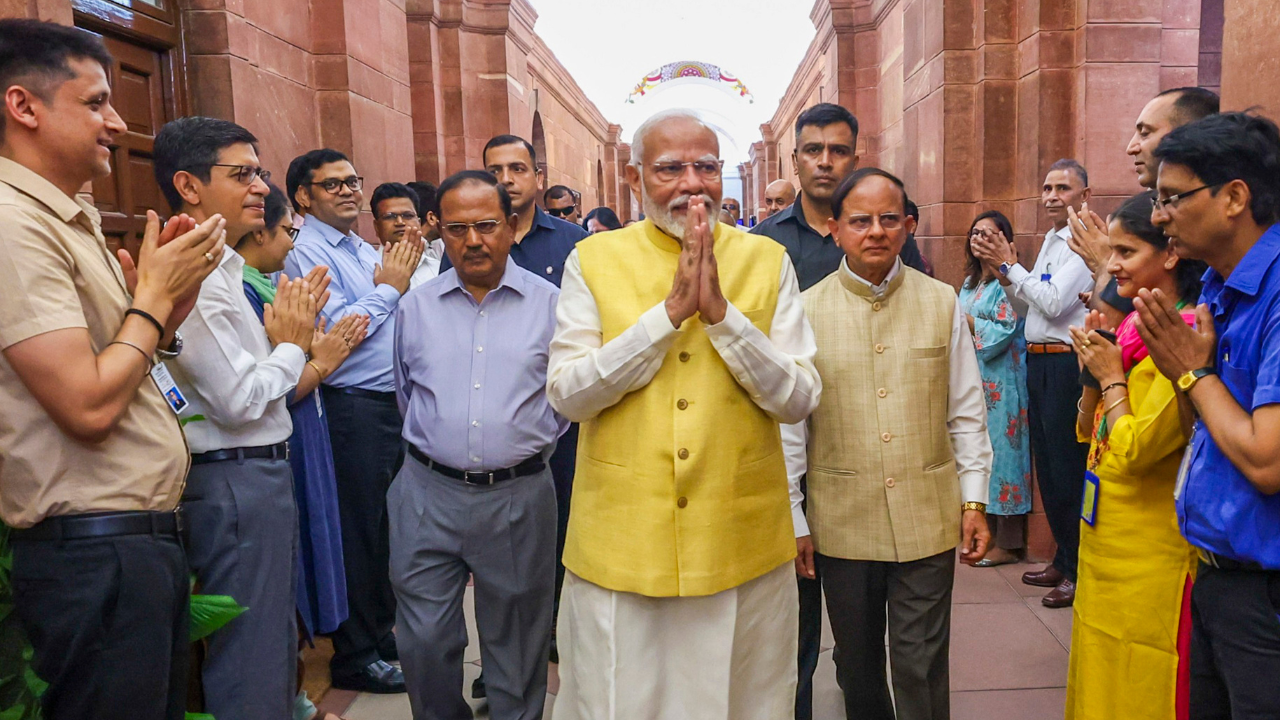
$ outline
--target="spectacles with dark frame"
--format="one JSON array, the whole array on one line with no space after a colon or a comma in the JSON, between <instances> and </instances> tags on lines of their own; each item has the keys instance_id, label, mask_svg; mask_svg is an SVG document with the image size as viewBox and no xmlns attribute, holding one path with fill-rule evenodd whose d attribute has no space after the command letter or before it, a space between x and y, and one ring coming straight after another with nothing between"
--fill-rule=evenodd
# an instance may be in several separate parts
<instances>
[{"instance_id":1,"label":"spectacles with dark frame","mask_svg":"<svg viewBox=\"0 0 1280 720\"><path fill-rule=\"evenodd\" d=\"M416 212L408 211L398 213L390 212L378 216L378 220L386 222L394 222L399 220L405 223L409 223L419 218Z\"/></svg>"},{"instance_id":2,"label":"spectacles with dark frame","mask_svg":"<svg viewBox=\"0 0 1280 720\"><path fill-rule=\"evenodd\" d=\"M319 186L332 195L340 192L340 188L344 185L353 192L360 191L363 184L363 178L358 176L351 176L346 178L331 178L321 181L308 183L308 185Z\"/></svg>"},{"instance_id":3,"label":"spectacles with dark frame","mask_svg":"<svg viewBox=\"0 0 1280 720\"><path fill-rule=\"evenodd\" d=\"M854 231L860 233L870 232L877 218L877 216L869 215L853 215L846 218L845 223ZM896 213L885 213L878 216L878 221L881 228L885 230L897 230L903 226L903 216Z\"/></svg>"},{"instance_id":4,"label":"spectacles with dark frame","mask_svg":"<svg viewBox=\"0 0 1280 720\"><path fill-rule=\"evenodd\" d=\"M229 175L243 185L249 185L253 183L255 179L261 178L265 184L271 178L271 172L260 167L244 165L240 165L213 163L212 167L223 167L232 169L236 171Z\"/></svg>"},{"instance_id":5,"label":"spectacles with dark frame","mask_svg":"<svg viewBox=\"0 0 1280 720\"><path fill-rule=\"evenodd\" d=\"M456 239L461 239L467 237L471 228L475 228L478 233L482 235L491 235L496 232L501 225L503 221L490 219L488 220L483 220L472 223L446 223L441 227L442 233Z\"/></svg>"},{"instance_id":6,"label":"spectacles with dark frame","mask_svg":"<svg viewBox=\"0 0 1280 720\"><path fill-rule=\"evenodd\" d=\"M292 241L296 241L300 231L300 229L291 226L286 229L286 232Z\"/></svg>"},{"instance_id":7,"label":"spectacles with dark frame","mask_svg":"<svg viewBox=\"0 0 1280 720\"><path fill-rule=\"evenodd\" d=\"M684 173L686 168L692 166L700 177L705 180L714 180L720 178L724 162L720 160L700 160L691 162L669 161L659 161L651 164L654 173L658 180L665 182L670 182L676 180Z\"/></svg>"},{"instance_id":8,"label":"spectacles with dark frame","mask_svg":"<svg viewBox=\"0 0 1280 720\"><path fill-rule=\"evenodd\" d=\"M563 218L569 216L577 209L575 205L571 205L563 208L546 208L547 213L559 218Z\"/></svg>"},{"instance_id":9,"label":"spectacles with dark frame","mask_svg":"<svg viewBox=\"0 0 1280 720\"><path fill-rule=\"evenodd\" d=\"M1169 207L1178 207L1180 201L1192 195L1204 190L1219 187L1225 183L1218 183L1205 185L1180 193L1161 198L1157 196L1152 198L1152 204L1154 209L1158 211L1163 210Z\"/></svg>"}]
</instances>

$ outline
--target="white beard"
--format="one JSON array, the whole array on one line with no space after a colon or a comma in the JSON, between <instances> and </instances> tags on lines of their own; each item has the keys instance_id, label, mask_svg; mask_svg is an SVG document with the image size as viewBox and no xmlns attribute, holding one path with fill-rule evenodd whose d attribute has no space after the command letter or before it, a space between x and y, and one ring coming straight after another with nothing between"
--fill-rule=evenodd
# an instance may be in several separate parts
<instances>
[{"instance_id":1,"label":"white beard","mask_svg":"<svg viewBox=\"0 0 1280 720\"><path fill-rule=\"evenodd\" d=\"M660 207L649 196L642 183L642 208L646 217L652 221L656 227L677 240L683 241L686 227L684 223L676 221L673 210L679 207L687 207L687 203L694 196L683 196L674 200L666 207ZM704 199L708 209L714 205L713 199L705 193L700 196Z\"/></svg>"}]
</instances>

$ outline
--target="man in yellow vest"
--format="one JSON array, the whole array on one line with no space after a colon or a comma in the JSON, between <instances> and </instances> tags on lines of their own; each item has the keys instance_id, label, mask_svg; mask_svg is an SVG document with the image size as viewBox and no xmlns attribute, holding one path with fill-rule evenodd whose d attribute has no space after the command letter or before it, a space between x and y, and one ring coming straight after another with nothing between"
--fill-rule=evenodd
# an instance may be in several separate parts
<instances>
[{"instance_id":1,"label":"man in yellow vest","mask_svg":"<svg viewBox=\"0 0 1280 720\"><path fill-rule=\"evenodd\" d=\"M986 408L973 341L952 287L904 265L897 256L916 223L906 213L907 196L901 180L881 170L867 167L850 174L833 194L829 230L845 256L838 270L805 292L803 304L818 346L815 364L826 382L828 394L806 424L784 427L794 496L799 496L798 477L808 472L808 513L795 516L799 573L810 578L816 561L837 648L837 674L845 694L846 716L876 720L946 720L949 716L949 645L951 598L958 540L961 561L972 565L985 555L990 537L984 514L992 450L986 427ZM886 615L893 680L892 698L887 683L885 649ZM807 428L807 455L791 451L804 442Z\"/></svg>"},{"instance_id":2,"label":"man in yellow vest","mask_svg":"<svg viewBox=\"0 0 1280 720\"><path fill-rule=\"evenodd\" d=\"M561 688L555 706L555 720L614 718L773 720L792 714L796 681L797 599L792 560L796 555L779 424L799 422L817 406L822 385L813 366L814 340L803 315L795 272L781 245L712 220L723 196L717 133L688 111L668 111L648 120L635 132L627 178L648 220L581 240L566 264L548 370L548 398L561 414L581 423L578 463L564 558L567 570L558 622Z\"/></svg>"}]
</instances>

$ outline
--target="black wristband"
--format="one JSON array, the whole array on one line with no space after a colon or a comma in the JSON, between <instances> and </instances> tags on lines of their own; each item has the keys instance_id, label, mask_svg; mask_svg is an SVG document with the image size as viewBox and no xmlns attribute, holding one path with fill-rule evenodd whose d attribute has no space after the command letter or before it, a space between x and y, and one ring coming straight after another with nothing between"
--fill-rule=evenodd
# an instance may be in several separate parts
<instances>
[{"instance_id":1,"label":"black wristband","mask_svg":"<svg viewBox=\"0 0 1280 720\"><path fill-rule=\"evenodd\" d=\"M152 315L142 310L134 308L130 308L125 311L125 316L131 315L135 315L144 319L151 323L157 331L162 339L165 333L163 325Z\"/></svg>"}]
</instances>

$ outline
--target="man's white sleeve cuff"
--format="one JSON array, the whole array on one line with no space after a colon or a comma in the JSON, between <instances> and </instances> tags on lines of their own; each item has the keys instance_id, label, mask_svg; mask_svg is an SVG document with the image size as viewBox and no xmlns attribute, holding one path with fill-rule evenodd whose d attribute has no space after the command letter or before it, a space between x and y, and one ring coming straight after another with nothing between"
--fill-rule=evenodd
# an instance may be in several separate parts
<instances>
[{"instance_id":1,"label":"man's white sleeve cuff","mask_svg":"<svg viewBox=\"0 0 1280 720\"><path fill-rule=\"evenodd\" d=\"M792 504L792 516L795 535L798 538L806 536L811 534L807 523L807 519L802 508L799 504Z\"/></svg>"},{"instance_id":2,"label":"man's white sleeve cuff","mask_svg":"<svg viewBox=\"0 0 1280 720\"><path fill-rule=\"evenodd\" d=\"M663 301L659 303L641 315L639 323L645 330L652 344L656 344L667 337L675 334L680 331L673 326Z\"/></svg>"},{"instance_id":3,"label":"man's white sleeve cuff","mask_svg":"<svg viewBox=\"0 0 1280 720\"><path fill-rule=\"evenodd\" d=\"M1009 271L1006 276L1015 286L1020 284L1030 276L1030 272L1018 263L1016 263L1011 266Z\"/></svg>"}]
</instances>

